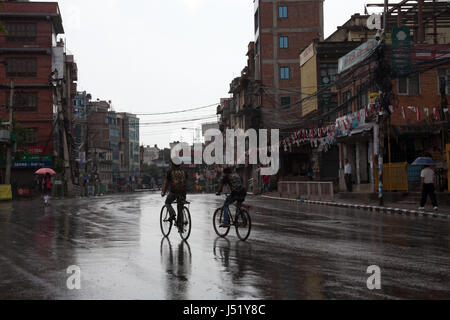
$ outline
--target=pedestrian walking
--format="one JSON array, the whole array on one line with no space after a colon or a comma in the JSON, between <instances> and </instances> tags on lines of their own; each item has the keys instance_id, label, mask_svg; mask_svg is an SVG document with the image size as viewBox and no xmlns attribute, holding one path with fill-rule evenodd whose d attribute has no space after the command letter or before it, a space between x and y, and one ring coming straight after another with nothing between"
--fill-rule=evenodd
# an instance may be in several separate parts
<instances>
[{"instance_id":1,"label":"pedestrian walking","mask_svg":"<svg viewBox=\"0 0 450 320\"><path fill-rule=\"evenodd\" d=\"M44 200L44 204L45 206L49 206L50 204L50 198L52 191L52 184L51 177L49 173L47 173L44 178L43 181L43 188Z\"/></svg>"},{"instance_id":2,"label":"pedestrian walking","mask_svg":"<svg viewBox=\"0 0 450 320\"><path fill-rule=\"evenodd\" d=\"M264 177L263 175L262 182L263 183L262 194L263 194L267 192L270 192L270 176L266 175Z\"/></svg>"},{"instance_id":3,"label":"pedestrian walking","mask_svg":"<svg viewBox=\"0 0 450 320\"><path fill-rule=\"evenodd\" d=\"M425 167L421 172L421 185L422 197L420 205L419 210L425 210L425 206L429 195L430 198L435 211L439 210L438 209L438 206L435 191L435 173L431 166L425 166Z\"/></svg>"},{"instance_id":4,"label":"pedestrian walking","mask_svg":"<svg viewBox=\"0 0 450 320\"><path fill-rule=\"evenodd\" d=\"M310 164L308 167L307 178L308 176L309 181L313 181L313 170Z\"/></svg>"},{"instance_id":5,"label":"pedestrian walking","mask_svg":"<svg viewBox=\"0 0 450 320\"><path fill-rule=\"evenodd\" d=\"M344 169L346 188L347 186L347 192L352 192L352 183L353 185L352 178L352 167L348 159L345 159L345 164Z\"/></svg>"}]
</instances>

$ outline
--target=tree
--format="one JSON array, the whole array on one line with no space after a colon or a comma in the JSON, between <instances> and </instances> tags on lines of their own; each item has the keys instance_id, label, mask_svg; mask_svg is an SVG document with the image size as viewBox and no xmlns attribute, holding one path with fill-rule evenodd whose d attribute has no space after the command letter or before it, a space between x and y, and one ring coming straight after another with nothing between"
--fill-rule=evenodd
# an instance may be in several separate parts
<instances>
[{"instance_id":1,"label":"tree","mask_svg":"<svg viewBox=\"0 0 450 320\"><path fill-rule=\"evenodd\" d=\"M150 185L152 181L153 178L155 182L163 178L163 170L160 168L154 165L149 166L145 164L144 163L141 167L142 183L148 185Z\"/></svg>"},{"instance_id":2,"label":"tree","mask_svg":"<svg viewBox=\"0 0 450 320\"><path fill-rule=\"evenodd\" d=\"M20 160L26 158L24 157L30 156L30 151L25 148L27 144L27 137L31 131L27 128L21 127L18 123L15 117L13 120L13 134L12 139L16 144L16 151L12 155L14 161ZM9 147L5 144L0 147L1 153L2 155L6 155L6 148ZM6 162L2 156L2 167L4 167ZM7 122L7 120L0 118L0 123Z\"/></svg>"}]
</instances>

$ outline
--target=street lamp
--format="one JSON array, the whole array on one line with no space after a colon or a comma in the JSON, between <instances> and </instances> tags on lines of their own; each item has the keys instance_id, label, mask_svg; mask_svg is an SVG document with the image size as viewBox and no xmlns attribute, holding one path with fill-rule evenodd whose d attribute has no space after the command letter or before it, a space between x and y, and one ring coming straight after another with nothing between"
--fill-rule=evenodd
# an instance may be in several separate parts
<instances>
[{"instance_id":1,"label":"street lamp","mask_svg":"<svg viewBox=\"0 0 450 320\"><path fill-rule=\"evenodd\" d=\"M195 134L197 130L198 129L192 128L182 128L182 130L187 131L189 131L187 130L193 131L193 146L195 143Z\"/></svg>"}]
</instances>

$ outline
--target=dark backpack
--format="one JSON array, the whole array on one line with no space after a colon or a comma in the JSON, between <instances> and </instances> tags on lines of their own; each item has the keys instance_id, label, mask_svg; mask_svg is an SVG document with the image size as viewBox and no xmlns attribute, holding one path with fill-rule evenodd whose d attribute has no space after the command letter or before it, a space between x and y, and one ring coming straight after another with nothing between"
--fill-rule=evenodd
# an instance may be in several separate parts
<instances>
[{"instance_id":1,"label":"dark backpack","mask_svg":"<svg viewBox=\"0 0 450 320\"><path fill-rule=\"evenodd\" d=\"M230 179L230 188L232 192L241 192L243 188L242 180L238 174L233 174Z\"/></svg>"},{"instance_id":2,"label":"dark backpack","mask_svg":"<svg viewBox=\"0 0 450 320\"><path fill-rule=\"evenodd\" d=\"M170 186L170 190L173 192L185 192L186 190L186 173L182 170L172 170L171 173Z\"/></svg>"}]
</instances>

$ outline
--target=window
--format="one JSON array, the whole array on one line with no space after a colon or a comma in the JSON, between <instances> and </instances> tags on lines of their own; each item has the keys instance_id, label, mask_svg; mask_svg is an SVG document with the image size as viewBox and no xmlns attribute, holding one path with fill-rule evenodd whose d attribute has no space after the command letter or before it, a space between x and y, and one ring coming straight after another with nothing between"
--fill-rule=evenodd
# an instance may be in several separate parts
<instances>
[{"instance_id":1,"label":"window","mask_svg":"<svg viewBox=\"0 0 450 320\"><path fill-rule=\"evenodd\" d=\"M438 94L441 95L441 89L444 88L446 96L450 94L450 69L440 69L442 70L438 70L439 84L439 88L438 86L439 91Z\"/></svg>"},{"instance_id":2,"label":"window","mask_svg":"<svg viewBox=\"0 0 450 320\"><path fill-rule=\"evenodd\" d=\"M39 131L35 128L29 128L26 130L25 139L25 143L28 145L33 145L38 143L38 137L37 132Z\"/></svg>"},{"instance_id":3,"label":"window","mask_svg":"<svg viewBox=\"0 0 450 320\"><path fill-rule=\"evenodd\" d=\"M398 79L398 94L401 95L405 95L416 96L420 95L420 78L419 74L413 74L415 75L411 75L408 77L402 77Z\"/></svg>"},{"instance_id":4,"label":"window","mask_svg":"<svg viewBox=\"0 0 450 320\"><path fill-rule=\"evenodd\" d=\"M110 137L119 137L119 130L117 129L110 129Z\"/></svg>"},{"instance_id":5,"label":"window","mask_svg":"<svg viewBox=\"0 0 450 320\"><path fill-rule=\"evenodd\" d=\"M281 97L281 107L286 106L290 106L291 102L291 98L289 97Z\"/></svg>"},{"instance_id":6,"label":"window","mask_svg":"<svg viewBox=\"0 0 450 320\"><path fill-rule=\"evenodd\" d=\"M37 111L37 93L21 92L15 92L13 100L13 106L15 111L22 112L30 112ZM8 101L9 99L9 94L8 96Z\"/></svg>"},{"instance_id":7,"label":"window","mask_svg":"<svg viewBox=\"0 0 450 320\"><path fill-rule=\"evenodd\" d=\"M285 49L289 47L288 41L288 37L286 36L280 36L280 40L279 38L280 43L280 47L281 49Z\"/></svg>"},{"instance_id":8,"label":"window","mask_svg":"<svg viewBox=\"0 0 450 320\"><path fill-rule=\"evenodd\" d=\"M34 77L37 75L36 60L35 58L8 58L7 61L7 77Z\"/></svg>"},{"instance_id":9,"label":"window","mask_svg":"<svg viewBox=\"0 0 450 320\"><path fill-rule=\"evenodd\" d=\"M336 64L320 64L321 84L322 86L326 86L331 84L335 82L336 81L336 77L338 73L338 65Z\"/></svg>"},{"instance_id":10,"label":"window","mask_svg":"<svg viewBox=\"0 0 450 320\"><path fill-rule=\"evenodd\" d=\"M288 18L288 7L286 6L279 6L279 18Z\"/></svg>"},{"instance_id":11,"label":"window","mask_svg":"<svg viewBox=\"0 0 450 320\"><path fill-rule=\"evenodd\" d=\"M357 98L358 110L368 106L369 102L369 86L366 84L361 85L357 86Z\"/></svg>"},{"instance_id":12,"label":"window","mask_svg":"<svg viewBox=\"0 0 450 320\"><path fill-rule=\"evenodd\" d=\"M288 67L281 67L280 70L280 78L283 80L289 80L290 78L290 68Z\"/></svg>"},{"instance_id":13,"label":"window","mask_svg":"<svg viewBox=\"0 0 450 320\"><path fill-rule=\"evenodd\" d=\"M344 115L346 115L352 113L352 105L351 100L352 94L351 90L347 90L349 91L344 92L342 96L342 100L344 105L344 110L343 108Z\"/></svg>"},{"instance_id":14,"label":"window","mask_svg":"<svg viewBox=\"0 0 450 320\"><path fill-rule=\"evenodd\" d=\"M10 23L5 26L7 31L7 41L16 42L35 42L36 38L36 25L34 24L33 24Z\"/></svg>"}]
</instances>

